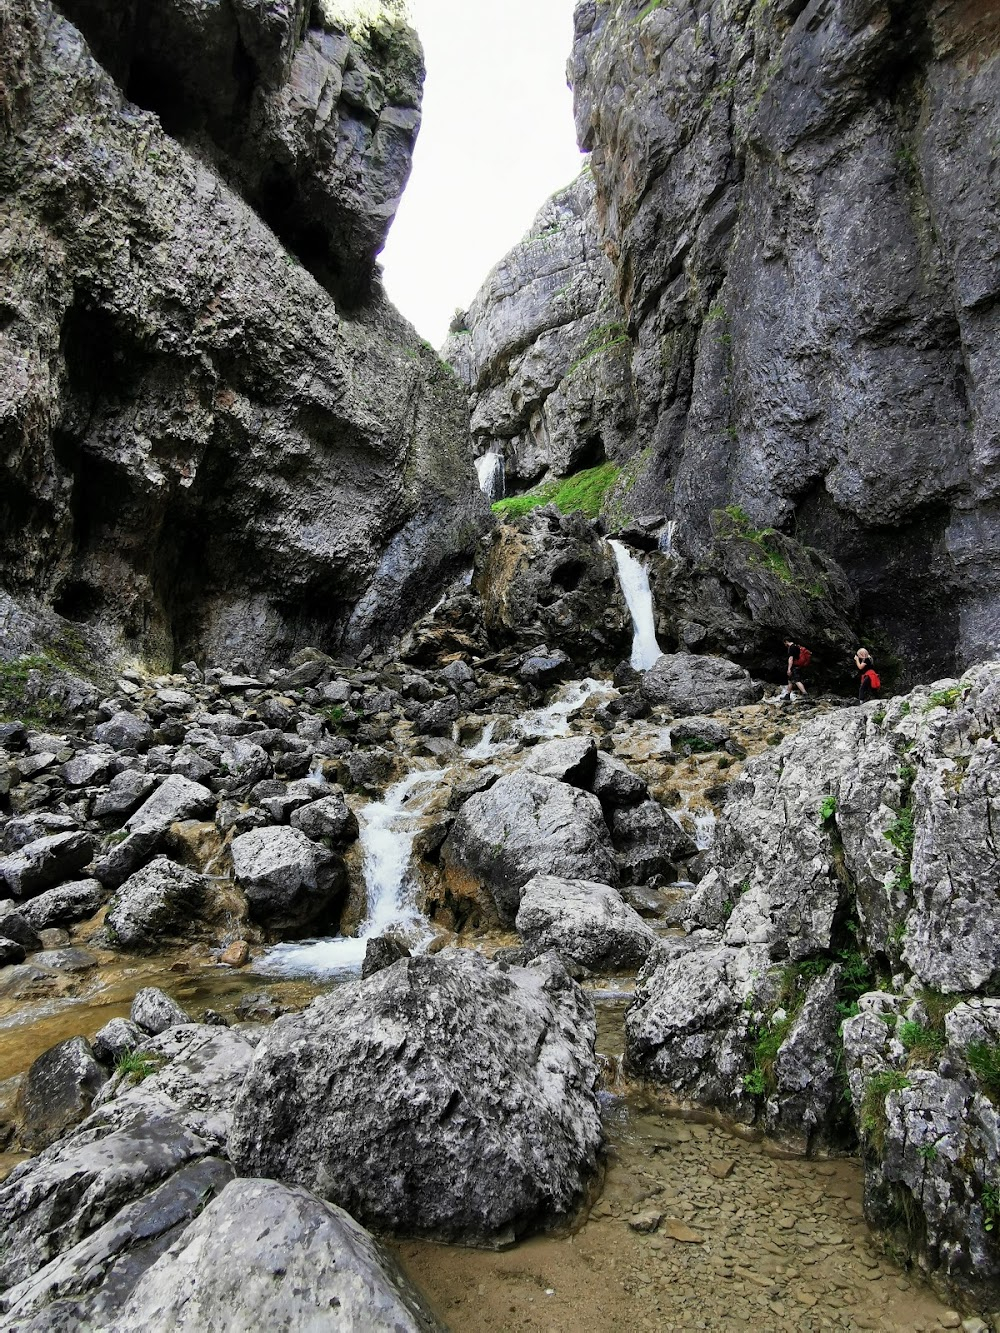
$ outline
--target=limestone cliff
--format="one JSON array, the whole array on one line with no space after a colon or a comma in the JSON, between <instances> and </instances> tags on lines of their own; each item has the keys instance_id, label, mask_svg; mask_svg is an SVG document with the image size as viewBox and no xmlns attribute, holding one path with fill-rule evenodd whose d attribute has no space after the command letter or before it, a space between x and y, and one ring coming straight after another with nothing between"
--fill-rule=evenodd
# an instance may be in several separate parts
<instances>
[{"instance_id":1,"label":"limestone cliff","mask_svg":"<svg viewBox=\"0 0 1000 1333\"><path fill-rule=\"evenodd\" d=\"M422 74L419 46L392 6L368 5L369 21L343 19L332 0L316 6L228 4L154 7L68 2L95 45L44 0L0 2L0 190L6 215L0 246L0 580L15 598L45 602L73 621L100 628L125 649L164 660L191 654L261 663L305 642L354 648L401 630L466 558L485 514L469 455L466 408L459 384L383 298L372 268L408 170Z\"/></svg>"},{"instance_id":2,"label":"limestone cliff","mask_svg":"<svg viewBox=\"0 0 1000 1333\"><path fill-rule=\"evenodd\" d=\"M612 493L608 516L664 514L676 521L675 548L703 561L712 551L712 512L735 504L757 530L773 527L835 558L860 593L860 619L902 658L904 675L934 673L997 654L1000 644L997 297L1000 208L992 159L1000 127L1000 22L994 6L936 0L584 0L576 6L572 68L579 144L590 151L590 184L554 196L530 236L495 269L445 353L469 385L478 448L503 445L514 487L607 457L631 460L628 494ZM577 291L587 292L585 305L567 308Z\"/></svg>"},{"instance_id":3,"label":"limestone cliff","mask_svg":"<svg viewBox=\"0 0 1000 1333\"><path fill-rule=\"evenodd\" d=\"M886 630L904 656L929 666L995 655L1000 644L997 298L1000 237L996 178L989 166L1000 121L1000 22L995 7L944 0L660 0L586 1L577 5L573 74L579 140L592 151L599 209L631 338L641 438L654 447L637 494L660 500L670 490L683 537L695 550L707 544L710 510L735 501L760 525L781 526L833 554L860 587L863 615Z\"/></svg>"},{"instance_id":4,"label":"limestone cliff","mask_svg":"<svg viewBox=\"0 0 1000 1333\"><path fill-rule=\"evenodd\" d=\"M606 459L625 460L634 450L635 413L631 377L631 345L625 336L622 310L615 296L613 270L601 247L593 178L588 170L545 204L525 238L494 268L468 311L456 321L443 353L469 390L475 451L502 453L510 489L521 489L547 475L564 476Z\"/></svg>"}]
</instances>

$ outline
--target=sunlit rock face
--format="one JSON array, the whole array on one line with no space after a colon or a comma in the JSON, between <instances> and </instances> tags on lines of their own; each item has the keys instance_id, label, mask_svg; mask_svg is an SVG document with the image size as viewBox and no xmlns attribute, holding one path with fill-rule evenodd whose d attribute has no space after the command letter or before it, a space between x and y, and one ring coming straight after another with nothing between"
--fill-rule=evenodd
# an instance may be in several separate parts
<instances>
[{"instance_id":1,"label":"sunlit rock face","mask_svg":"<svg viewBox=\"0 0 1000 1333\"><path fill-rule=\"evenodd\" d=\"M631 379L631 348L624 334L621 308L614 293L614 272L601 248L593 178L588 167L575 182L545 203L527 235L492 271L467 312L456 318L443 353L469 391L475 452L502 454L509 489L522 489L549 474L561 477L609 459L621 461L632 453L635 420Z\"/></svg>"},{"instance_id":2,"label":"sunlit rock face","mask_svg":"<svg viewBox=\"0 0 1000 1333\"><path fill-rule=\"evenodd\" d=\"M419 47L392 4L345 15L332 2L308 13L302 5L115 6L73 4L92 42L42 0L17 0L0 11L0 185L6 210L0 429L0 567L6 591L101 630L120 648L162 661L189 655L260 665L305 642L356 649L404 629L462 566L487 513L472 467L464 396L458 383L386 301L371 272L409 166L422 74Z\"/></svg>"}]
</instances>

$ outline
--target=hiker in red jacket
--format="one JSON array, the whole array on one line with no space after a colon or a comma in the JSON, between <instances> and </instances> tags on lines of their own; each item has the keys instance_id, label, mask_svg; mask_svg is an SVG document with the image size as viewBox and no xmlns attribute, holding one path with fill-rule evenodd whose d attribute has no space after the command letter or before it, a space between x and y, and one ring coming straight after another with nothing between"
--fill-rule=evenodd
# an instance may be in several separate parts
<instances>
[{"instance_id":1,"label":"hiker in red jacket","mask_svg":"<svg viewBox=\"0 0 1000 1333\"><path fill-rule=\"evenodd\" d=\"M778 701L791 701L794 697L794 689L797 689L802 696L806 697L806 689L802 679L801 672L809 663L811 659L811 654L810 650L793 642L789 639L785 639L784 643L787 654L787 684L785 690L778 695Z\"/></svg>"},{"instance_id":2,"label":"hiker in red jacket","mask_svg":"<svg viewBox=\"0 0 1000 1333\"><path fill-rule=\"evenodd\" d=\"M860 674L859 694L858 699L859 704L863 704L872 698L874 692L880 689L880 679L875 669L874 662L870 653L866 648L862 647L857 650L854 659L855 665Z\"/></svg>"}]
</instances>

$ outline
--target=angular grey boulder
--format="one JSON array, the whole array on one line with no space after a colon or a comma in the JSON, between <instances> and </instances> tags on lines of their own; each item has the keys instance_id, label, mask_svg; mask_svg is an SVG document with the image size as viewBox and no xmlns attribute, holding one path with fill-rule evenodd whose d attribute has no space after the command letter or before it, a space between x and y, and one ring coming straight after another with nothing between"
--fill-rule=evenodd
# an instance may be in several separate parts
<instances>
[{"instance_id":1,"label":"angular grey boulder","mask_svg":"<svg viewBox=\"0 0 1000 1333\"><path fill-rule=\"evenodd\" d=\"M38 1285L57 1295L48 1282L51 1265L83 1242L86 1249L75 1252L81 1263L71 1261L72 1284L80 1290L100 1281L116 1253L142 1246L143 1234L155 1235L179 1219L185 1199L201 1199L219 1177L215 1169L179 1191L181 1198L153 1200L149 1194L203 1159L224 1156L232 1099L246 1074L252 1053L251 1041L230 1029L189 1025L144 1042L143 1049L155 1071L137 1083L120 1073L103 1086L93 1113L39 1155L21 1164L0 1187L0 1290L37 1276ZM112 1279L121 1279L128 1294L128 1255ZM138 1203L137 1212L114 1227L115 1218L132 1203ZM94 1251L86 1251L87 1238L94 1238ZM108 1223L111 1229L94 1237Z\"/></svg>"},{"instance_id":2,"label":"angular grey boulder","mask_svg":"<svg viewBox=\"0 0 1000 1333\"><path fill-rule=\"evenodd\" d=\"M190 1024L191 1019L183 1009L160 989L153 987L140 989L134 998L130 1012L130 1020L148 1033L155 1035L159 1034L174 1026Z\"/></svg>"},{"instance_id":3,"label":"angular grey boulder","mask_svg":"<svg viewBox=\"0 0 1000 1333\"><path fill-rule=\"evenodd\" d=\"M94 1097L107 1079L107 1073L97 1061L90 1044L84 1037L75 1037L62 1042L46 1051L33 1062L19 1088L17 1106L20 1140L28 1150L37 1152L55 1141L66 1128L81 1121L89 1114Z\"/></svg>"},{"instance_id":4,"label":"angular grey boulder","mask_svg":"<svg viewBox=\"0 0 1000 1333\"><path fill-rule=\"evenodd\" d=\"M108 721L97 726L94 731L94 738L99 744L106 745L117 751L129 750L142 751L148 748L152 738L152 729L149 724L127 712L118 712Z\"/></svg>"},{"instance_id":5,"label":"angular grey boulder","mask_svg":"<svg viewBox=\"0 0 1000 1333\"><path fill-rule=\"evenodd\" d=\"M114 932L115 944L126 949L147 949L169 938L190 938L205 900L208 881L202 876L161 856L129 877L116 893L107 913L106 923Z\"/></svg>"},{"instance_id":6,"label":"angular grey boulder","mask_svg":"<svg viewBox=\"0 0 1000 1333\"><path fill-rule=\"evenodd\" d=\"M164 831L173 823L210 813L215 808L216 798L209 789L178 774L171 774L155 791L128 819L126 826L131 832L150 830Z\"/></svg>"},{"instance_id":7,"label":"angular grey boulder","mask_svg":"<svg viewBox=\"0 0 1000 1333\"><path fill-rule=\"evenodd\" d=\"M622 898L618 892L609 886L582 880L572 880L539 874L524 886L515 922L516 929L527 947L537 953L553 950L572 962L591 969L610 970L637 969L659 941L657 935Z\"/></svg>"},{"instance_id":8,"label":"angular grey boulder","mask_svg":"<svg viewBox=\"0 0 1000 1333\"><path fill-rule=\"evenodd\" d=\"M10 1329L110 1330L115 1326L123 1303L142 1275L235 1175L230 1165L217 1157L209 1156L182 1164L160 1184L121 1207L107 1221L0 1297L0 1310L6 1314Z\"/></svg>"},{"instance_id":9,"label":"angular grey boulder","mask_svg":"<svg viewBox=\"0 0 1000 1333\"><path fill-rule=\"evenodd\" d=\"M530 969L502 969L470 951L448 950L438 955L404 959L364 981L339 987L299 1014L281 1018L265 1033L234 1106L230 1153L241 1174L270 1176L303 1185L345 1208L364 1225L401 1235L418 1235L467 1244L501 1244L566 1218L578 1205L596 1168L602 1133L595 1098L594 1016L589 1000L551 957Z\"/></svg>"},{"instance_id":10,"label":"angular grey boulder","mask_svg":"<svg viewBox=\"0 0 1000 1333\"><path fill-rule=\"evenodd\" d=\"M605 810L639 804L649 796L649 790L645 781L614 756L598 751L596 768L590 790L597 796Z\"/></svg>"},{"instance_id":11,"label":"angular grey boulder","mask_svg":"<svg viewBox=\"0 0 1000 1333\"><path fill-rule=\"evenodd\" d=\"M537 873L617 885L618 873L608 831L597 797L551 778L521 771L503 777L487 790L471 797L462 807L442 848L447 877L470 879L487 888L502 922L513 923L523 886Z\"/></svg>"},{"instance_id":12,"label":"angular grey boulder","mask_svg":"<svg viewBox=\"0 0 1000 1333\"><path fill-rule=\"evenodd\" d=\"M588 736L563 740L553 740L538 746L531 751L522 765L523 771L537 774L560 781L585 790L590 790L596 773L598 752L595 741Z\"/></svg>"},{"instance_id":13,"label":"angular grey boulder","mask_svg":"<svg viewBox=\"0 0 1000 1333\"><path fill-rule=\"evenodd\" d=\"M245 893L254 918L273 928L289 928L331 917L346 883L342 861L297 829L284 826L269 826L238 835L233 841L231 851L236 878Z\"/></svg>"},{"instance_id":14,"label":"angular grey boulder","mask_svg":"<svg viewBox=\"0 0 1000 1333\"><path fill-rule=\"evenodd\" d=\"M62 884L40 894L23 904L21 915L36 930L69 925L93 915L105 901L108 894L97 879L83 879Z\"/></svg>"},{"instance_id":15,"label":"angular grey boulder","mask_svg":"<svg viewBox=\"0 0 1000 1333\"><path fill-rule=\"evenodd\" d=\"M358 1328L377 1333L427 1333L440 1328L391 1259L347 1213L303 1189L271 1180L243 1179L232 1181L139 1281L126 1304L109 1327L109 1333L140 1329L195 1328L201 1333L249 1333L263 1329Z\"/></svg>"},{"instance_id":16,"label":"angular grey boulder","mask_svg":"<svg viewBox=\"0 0 1000 1333\"><path fill-rule=\"evenodd\" d=\"M93 839L83 831L68 831L37 839L27 844L0 862L0 882L5 882L10 893L17 898L27 898L39 893L68 878L88 864L93 852Z\"/></svg>"},{"instance_id":17,"label":"angular grey boulder","mask_svg":"<svg viewBox=\"0 0 1000 1333\"><path fill-rule=\"evenodd\" d=\"M97 1059L108 1064L116 1064L121 1057L136 1049L139 1045L148 1040L148 1033L131 1020L116 1018L111 1020L97 1032L93 1040L93 1050Z\"/></svg>"},{"instance_id":18,"label":"angular grey boulder","mask_svg":"<svg viewBox=\"0 0 1000 1333\"><path fill-rule=\"evenodd\" d=\"M690 654L662 655L650 670L642 675L639 686L642 695L652 704L666 705L679 716L700 714L754 702L762 697L763 688L752 680L748 672L725 658Z\"/></svg>"},{"instance_id":19,"label":"angular grey boulder","mask_svg":"<svg viewBox=\"0 0 1000 1333\"><path fill-rule=\"evenodd\" d=\"M358 823L356 817L347 805L341 793L335 793L304 805L294 811L290 819L291 826L301 831L314 842L328 839L336 845L344 846L358 837Z\"/></svg>"},{"instance_id":20,"label":"angular grey boulder","mask_svg":"<svg viewBox=\"0 0 1000 1333\"><path fill-rule=\"evenodd\" d=\"M93 815L96 820L131 814L146 798L153 790L156 785L156 779L154 775L131 769L127 769L113 777L106 790L98 795L93 806Z\"/></svg>"}]
</instances>

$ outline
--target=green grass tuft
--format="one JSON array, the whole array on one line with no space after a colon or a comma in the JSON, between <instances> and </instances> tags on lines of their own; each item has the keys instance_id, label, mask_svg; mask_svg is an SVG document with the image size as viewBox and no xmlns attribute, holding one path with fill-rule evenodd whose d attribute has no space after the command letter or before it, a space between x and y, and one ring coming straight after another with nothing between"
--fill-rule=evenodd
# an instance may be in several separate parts
<instances>
[{"instance_id":1,"label":"green grass tuft","mask_svg":"<svg viewBox=\"0 0 1000 1333\"><path fill-rule=\"evenodd\" d=\"M546 504L553 503L562 513L581 512L590 519L599 515L606 492L615 484L621 470L615 463L607 462L592 468L587 469L561 481L548 482L523 495L512 497L493 503L492 510L503 517L518 517Z\"/></svg>"},{"instance_id":2,"label":"green grass tuft","mask_svg":"<svg viewBox=\"0 0 1000 1333\"><path fill-rule=\"evenodd\" d=\"M966 1052L966 1060L980 1082L991 1101L1000 1103L1000 1045L983 1042L972 1042Z\"/></svg>"},{"instance_id":3,"label":"green grass tuft","mask_svg":"<svg viewBox=\"0 0 1000 1333\"><path fill-rule=\"evenodd\" d=\"M888 1123L885 1106L886 1098L893 1092L905 1090L911 1086L907 1077L899 1070L888 1070L873 1077L865 1088L861 1109L861 1127L863 1131L880 1154L884 1151Z\"/></svg>"}]
</instances>

